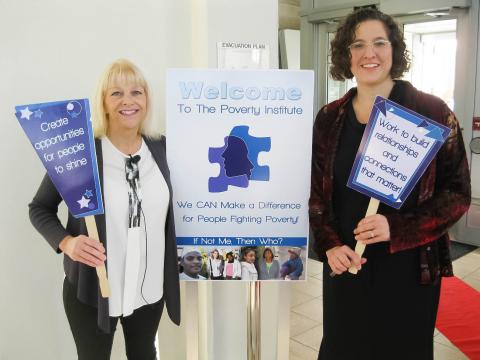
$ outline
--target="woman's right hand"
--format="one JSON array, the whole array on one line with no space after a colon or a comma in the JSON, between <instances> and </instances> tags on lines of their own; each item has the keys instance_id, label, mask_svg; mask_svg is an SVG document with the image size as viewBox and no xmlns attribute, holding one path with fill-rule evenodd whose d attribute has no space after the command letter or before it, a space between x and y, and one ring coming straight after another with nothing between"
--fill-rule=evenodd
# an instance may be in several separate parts
<instances>
[{"instance_id":1,"label":"woman's right hand","mask_svg":"<svg viewBox=\"0 0 480 360\"><path fill-rule=\"evenodd\" d=\"M105 253L105 249L102 243L84 235L80 235L75 237L69 236L65 237L59 244L59 248L73 260L94 267L102 265L106 259Z\"/></svg>"},{"instance_id":2,"label":"woman's right hand","mask_svg":"<svg viewBox=\"0 0 480 360\"><path fill-rule=\"evenodd\" d=\"M366 263L366 258L362 258L357 254L351 248L346 245L334 247L326 251L326 254L328 259L328 263L330 267L335 274L340 275L349 269L353 264L359 271L362 265Z\"/></svg>"}]
</instances>

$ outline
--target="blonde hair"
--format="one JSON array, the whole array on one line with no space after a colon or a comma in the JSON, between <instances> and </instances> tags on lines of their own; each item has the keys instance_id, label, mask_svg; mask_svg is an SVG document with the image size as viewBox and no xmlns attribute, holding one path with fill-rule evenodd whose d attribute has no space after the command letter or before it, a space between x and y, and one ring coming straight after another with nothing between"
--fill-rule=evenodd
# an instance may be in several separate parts
<instances>
[{"instance_id":1,"label":"blonde hair","mask_svg":"<svg viewBox=\"0 0 480 360\"><path fill-rule=\"evenodd\" d=\"M139 133L152 137L156 136L151 132L151 99L148 84L138 67L128 60L124 59L118 59L109 65L105 70L99 80L93 102L92 106L94 135L98 138L107 135L109 122L108 121L108 116L105 111L104 102L107 89L114 86L119 83L132 83L142 87L145 92L147 104L146 112L146 116L141 125Z\"/></svg>"}]
</instances>

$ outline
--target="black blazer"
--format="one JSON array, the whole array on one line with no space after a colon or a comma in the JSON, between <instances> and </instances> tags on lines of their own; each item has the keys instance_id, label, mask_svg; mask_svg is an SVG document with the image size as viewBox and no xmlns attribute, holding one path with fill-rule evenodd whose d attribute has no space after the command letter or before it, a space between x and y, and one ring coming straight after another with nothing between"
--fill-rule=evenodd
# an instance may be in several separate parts
<instances>
[{"instance_id":1,"label":"black blazer","mask_svg":"<svg viewBox=\"0 0 480 360\"><path fill-rule=\"evenodd\" d=\"M164 177L170 191L170 200L165 225L165 249L163 298L165 302L169 316L177 326L180 322L180 300L176 242L170 175L166 159L166 140L163 136L159 139L143 138ZM47 241L57 253L60 253L59 242L68 235L75 236L88 234L84 218L76 219L69 213L66 229L61 223L57 215L58 205L63 201L47 173L29 206L29 213L32 224ZM68 281L77 288L77 298L82 302L98 309L98 318L97 323L100 330L106 333L111 332L109 317L108 299L101 297L98 281L95 268L73 261L69 256L64 256L64 269ZM107 250L107 239L105 218L108 214L95 215L99 238ZM97 160L98 164L100 182L103 195L103 162L101 141L95 138Z\"/></svg>"}]
</instances>

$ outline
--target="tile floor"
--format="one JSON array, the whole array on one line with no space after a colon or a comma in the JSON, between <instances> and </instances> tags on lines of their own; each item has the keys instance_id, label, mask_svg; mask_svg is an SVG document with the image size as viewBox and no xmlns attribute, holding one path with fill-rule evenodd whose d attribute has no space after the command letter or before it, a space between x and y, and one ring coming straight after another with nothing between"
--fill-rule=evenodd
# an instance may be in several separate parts
<instances>
[{"instance_id":1,"label":"tile floor","mask_svg":"<svg viewBox=\"0 0 480 360\"><path fill-rule=\"evenodd\" d=\"M323 317L322 308L322 263L308 258L308 281L295 284L292 293L290 318L290 360L316 360L322 335L322 321ZM454 261L454 269L455 275L480 292L480 249L476 250ZM436 329L434 338L435 354L435 360L458 360L469 359L461 352L442 334Z\"/></svg>"}]
</instances>

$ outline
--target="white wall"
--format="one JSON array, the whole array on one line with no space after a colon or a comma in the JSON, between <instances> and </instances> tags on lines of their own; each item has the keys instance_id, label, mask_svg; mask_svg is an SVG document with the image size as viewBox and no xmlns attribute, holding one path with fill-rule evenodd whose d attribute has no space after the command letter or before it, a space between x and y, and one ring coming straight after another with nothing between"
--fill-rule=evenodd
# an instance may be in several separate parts
<instances>
[{"instance_id":1,"label":"white wall","mask_svg":"<svg viewBox=\"0 0 480 360\"><path fill-rule=\"evenodd\" d=\"M216 41L247 41L270 44L271 67L277 67L277 55L278 5L276 0L136 0L79 1L53 0L32 1L0 0L0 118L4 127L0 150L4 157L3 168L10 175L2 177L2 206L0 212L0 223L3 233L0 238L0 262L3 268L0 275L0 360L21 359L75 359L75 348L64 313L61 297L61 286L63 275L61 260L29 224L27 205L33 197L43 175L43 169L14 116L14 105L72 98L89 97L94 91L96 80L105 66L114 59L124 57L133 61L142 69L151 85L155 104L154 118L158 129L164 129L165 70L169 67L216 67ZM182 359L185 352L184 328L172 329L164 315L160 331L160 342L164 359ZM225 336L225 346L216 339L212 345L224 355L230 343L238 349L237 356L244 352L243 329L239 323L239 330L231 337ZM120 359L121 340L113 351L112 359ZM221 308L222 313L231 313L231 308ZM188 306L188 299L183 298L182 307Z\"/></svg>"}]
</instances>

